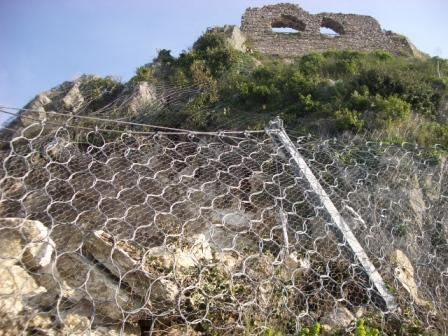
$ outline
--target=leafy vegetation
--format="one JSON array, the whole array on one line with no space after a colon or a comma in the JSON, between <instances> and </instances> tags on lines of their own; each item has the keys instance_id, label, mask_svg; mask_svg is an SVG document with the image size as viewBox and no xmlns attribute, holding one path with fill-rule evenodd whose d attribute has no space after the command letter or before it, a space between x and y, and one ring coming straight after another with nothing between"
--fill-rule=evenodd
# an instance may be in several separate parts
<instances>
[{"instance_id":1,"label":"leafy vegetation","mask_svg":"<svg viewBox=\"0 0 448 336\"><path fill-rule=\"evenodd\" d=\"M227 128L262 128L268 120L279 114L284 119L288 128L301 132L330 135L337 135L343 132L355 133L377 131L383 132L385 140L393 142L413 141L422 146L430 147L438 143L448 148L448 129L446 108L441 108L442 102L448 98L448 61L437 58L425 60L396 56L384 51L369 53L350 51L329 51L286 60L255 53L243 53L232 48L221 33L208 31L198 39L191 50L182 53L175 59L168 50L161 50L153 63L138 69L133 81L160 81L171 85L192 86L201 91L186 107L176 112L176 117L167 119L171 126L181 126L204 130Z\"/></svg>"},{"instance_id":2,"label":"leafy vegetation","mask_svg":"<svg viewBox=\"0 0 448 336\"><path fill-rule=\"evenodd\" d=\"M321 325L317 322L315 322L312 327L310 331L310 329L306 327L302 329L299 333L299 336L317 336L321 335Z\"/></svg>"},{"instance_id":3,"label":"leafy vegetation","mask_svg":"<svg viewBox=\"0 0 448 336\"><path fill-rule=\"evenodd\" d=\"M356 336L379 336L380 334L379 330L375 328L367 326L366 326L365 322L363 319L359 319L357 322L356 327Z\"/></svg>"},{"instance_id":4,"label":"leafy vegetation","mask_svg":"<svg viewBox=\"0 0 448 336\"><path fill-rule=\"evenodd\" d=\"M80 86L80 91L84 93L84 97L85 96L89 98L89 106L92 110L96 110L103 107L114 100L123 88L123 84L115 80L112 77L108 76L103 78L98 77L94 77L84 82Z\"/></svg>"},{"instance_id":5,"label":"leafy vegetation","mask_svg":"<svg viewBox=\"0 0 448 336\"><path fill-rule=\"evenodd\" d=\"M394 335L433 335L427 332L421 327L419 322L415 321L411 323L406 323L401 325L397 325L396 327L389 330L384 330L380 327L376 327L377 323L374 322L369 318L367 322L365 319L361 318L356 321L356 328L350 332L343 329L337 329L323 331L320 323L316 322L310 327L304 327L295 335L300 336L340 335L367 336ZM264 336L281 336L285 333L272 328L268 328L261 334Z\"/></svg>"}]
</instances>

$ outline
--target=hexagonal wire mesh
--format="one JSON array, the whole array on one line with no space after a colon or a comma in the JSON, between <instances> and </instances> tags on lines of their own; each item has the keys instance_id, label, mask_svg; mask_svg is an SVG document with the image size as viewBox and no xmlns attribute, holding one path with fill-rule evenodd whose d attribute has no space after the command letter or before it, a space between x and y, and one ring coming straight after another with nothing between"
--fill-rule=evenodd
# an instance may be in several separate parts
<instances>
[{"instance_id":1,"label":"hexagonal wire mesh","mask_svg":"<svg viewBox=\"0 0 448 336\"><path fill-rule=\"evenodd\" d=\"M399 308L390 311L373 283L315 191L283 146L265 132L202 133L194 132L158 132L116 128L94 129L80 126L76 119L64 120L48 117L40 121L37 116L26 127L3 133L0 199L1 327L8 334L36 334L50 330L55 334L94 334L109 333L136 334L135 323L157 334L183 333L187 334L252 335L273 333L296 334L316 321L330 325L342 318L338 326L352 331L355 318L368 318L386 333L405 323L432 332L447 333L448 262L447 239L448 197L446 160L434 158L424 151L407 145L398 146L354 137L349 141L290 136L295 146L379 273L389 294L393 296Z\"/></svg>"}]
</instances>

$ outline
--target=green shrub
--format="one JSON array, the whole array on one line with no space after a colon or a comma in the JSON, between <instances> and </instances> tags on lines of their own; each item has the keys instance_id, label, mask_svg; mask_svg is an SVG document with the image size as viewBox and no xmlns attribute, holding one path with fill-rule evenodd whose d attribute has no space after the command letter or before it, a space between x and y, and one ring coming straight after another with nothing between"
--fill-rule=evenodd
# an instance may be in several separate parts
<instances>
[{"instance_id":1,"label":"green shrub","mask_svg":"<svg viewBox=\"0 0 448 336\"><path fill-rule=\"evenodd\" d=\"M355 335L358 336L379 336L380 334L379 330L375 328L367 326L366 325L364 320L363 319L359 319L356 324L356 330Z\"/></svg>"},{"instance_id":2,"label":"green shrub","mask_svg":"<svg viewBox=\"0 0 448 336\"><path fill-rule=\"evenodd\" d=\"M154 74L154 69L150 67L146 66L144 66L137 68L136 73L136 74L133 79L136 82L143 82L141 81L151 82L155 79Z\"/></svg>"},{"instance_id":3,"label":"green shrub","mask_svg":"<svg viewBox=\"0 0 448 336\"><path fill-rule=\"evenodd\" d=\"M357 321L356 328L356 336L367 336L367 333L364 321L365 320L361 319Z\"/></svg>"},{"instance_id":4,"label":"green shrub","mask_svg":"<svg viewBox=\"0 0 448 336\"><path fill-rule=\"evenodd\" d=\"M326 60L324 56L321 54L316 53L312 53L302 57L299 62L299 65L300 69L304 74L309 75L315 75L319 74L321 70L324 66Z\"/></svg>"},{"instance_id":5,"label":"green shrub","mask_svg":"<svg viewBox=\"0 0 448 336\"><path fill-rule=\"evenodd\" d=\"M158 62L162 64L169 64L176 60L175 59L171 54L171 50L164 49L160 49L162 50L159 50L158 55L154 60L154 62Z\"/></svg>"},{"instance_id":6,"label":"green shrub","mask_svg":"<svg viewBox=\"0 0 448 336\"><path fill-rule=\"evenodd\" d=\"M388 69L384 67L378 67L362 70L358 76L354 78L354 85L358 86L366 86L372 95L377 95L386 96L395 94L399 95L404 93L404 88L400 80L394 76L392 72Z\"/></svg>"},{"instance_id":7,"label":"green shrub","mask_svg":"<svg viewBox=\"0 0 448 336\"><path fill-rule=\"evenodd\" d=\"M378 58L380 61L384 61L389 60L393 58L393 55L389 52L382 50L378 50L373 53L374 57Z\"/></svg>"},{"instance_id":8,"label":"green shrub","mask_svg":"<svg viewBox=\"0 0 448 336\"><path fill-rule=\"evenodd\" d=\"M200 89L207 97L209 102L212 103L216 102L218 99L218 95L217 82L210 73L210 72L203 62L199 61L195 61L191 66L190 69L192 80L196 87Z\"/></svg>"},{"instance_id":9,"label":"green shrub","mask_svg":"<svg viewBox=\"0 0 448 336\"><path fill-rule=\"evenodd\" d=\"M327 73L333 77L346 77L351 76L358 72L359 68L361 65L361 61L364 56L365 55L361 53L356 51L346 50L345 51L335 52L328 52L323 55L327 56Z\"/></svg>"},{"instance_id":10,"label":"green shrub","mask_svg":"<svg viewBox=\"0 0 448 336\"><path fill-rule=\"evenodd\" d=\"M209 50L222 48L220 49L226 48L226 43L225 38L221 35L217 33L211 32L206 32L206 33L199 37L197 41L193 44L193 50L197 52L204 53L208 52Z\"/></svg>"},{"instance_id":11,"label":"green shrub","mask_svg":"<svg viewBox=\"0 0 448 336\"><path fill-rule=\"evenodd\" d=\"M320 335L321 327L319 323L317 322L316 321L313 325L313 327L311 335L314 336L318 336Z\"/></svg>"},{"instance_id":12,"label":"green shrub","mask_svg":"<svg viewBox=\"0 0 448 336\"><path fill-rule=\"evenodd\" d=\"M376 95L372 100L373 103L372 106L377 111L375 120L377 128L388 128L392 126L393 122L397 121L397 120L409 118L411 113L411 109L410 104L404 101L396 96L390 96L384 99L381 95Z\"/></svg>"},{"instance_id":13,"label":"green shrub","mask_svg":"<svg viewBox=\"0 0 448 336\"><path fill-rule=\"evenodd\" d=\"M184 86L188 86L190 82L184 70L180 68L174 68L171 72L169 76L169 82L176 86L180 86L180 87Z\"/></svg>"},{"instance_id":14,"label":"green shrub","mask_svg":"<svg viewBox=\"0 0 448 336\"><path fill-rule=\"evenodd\" d=\"M274 330L275 329L269 328L265 330L262 334L262 336L282 336L282 333Z\"/></svg>"},{"instance_id":15,"label":"green shrub","mask_svg":"<svg viewBox=\"0 0 448 336\"><path fill-rule=\"evenodd\" d=\"M420 146L425 147L429 147L433 145L440 145L444 149L448 149L448 125L441 125L437 123L433 122L423 123L417 131L416 137L416 141Z\"/></svg>"},{"instance_id":16,"label":"green shrub","mask_svg":"<svg viewBox=\"0 0 448 336\"><path fill-rule=\"evenodd\" d=\"M313 325L311 329L307 327L303 328L299 331L298 336L320 336L321 334L321 327L320 323L316 321Z\"/></svg>"},{"instance_id":17,"label":"green shrub","mask_svg":"<svg viewBox=\"0 0 448 336\"><path fill-rule=\"evenodd\" d=\"M299 336L309 336L310 334L310 329L306 327L302 329L301 329L298 335Z\"/></svg>"},{"instance_id":18,"label":"green shrub","mask_svg":"<svg viewBox=\"0 0 448 336\"><path fill-rule=\"evenodd\" d=\"M342 108L342 109L335 112L335 117L337 122L337 126L338 130L351 130L357 132L361 131L363 129L364 125L363 119L362 121L359 116L359 112L350 110L346 108Z\"/></svg>"},{"instance_id":19,"label":"green shrub","mask_svg":"<svg viewBox=\"0 0 448 336\"><path fill-rule=\"evenodd\" d=\"M351 94L350 99L348 102L348 104L352 109L360 111L364 111L367 110L372 107L372 104L368 89L366 86L362 86L361 89L361 93L356 90Z\"/></svg>"},{"instance_id":20,"label":"green shrub","mask_svg":"<svg viewBox=\"0 0 448 336\"><path fill-rule=\"evenodd\" d=\"M230 69L238 60L238 52L230 47L223 36L221 34L214 32L208 32L204 34L194 43L192 52L195 58L204 61L204 62L214 76L221 76L226 71Z\"/></svg>"}]
</instances>

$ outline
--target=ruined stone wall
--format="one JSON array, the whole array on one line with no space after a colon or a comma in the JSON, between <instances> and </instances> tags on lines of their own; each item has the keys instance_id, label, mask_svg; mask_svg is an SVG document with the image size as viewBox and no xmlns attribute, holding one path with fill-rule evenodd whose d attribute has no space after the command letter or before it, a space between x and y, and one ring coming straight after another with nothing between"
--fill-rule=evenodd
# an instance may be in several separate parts
<instances>
[{"instance_id":1,"label":"ruined stone wall","mask_svg":"<svg viewBox=\"0 0 448 336\"><path fill-rule=\"evenodd\" d=\"M263 53L282 56L299 56L313 52L321 52L331 49L349 49L363 51L385 50L396 54L413 55L412 47L405 37L391 32L386 32L382 30L379 24L373 17L361 15L332 13L321 13L314 15L293 4L278 4L255 8L248 8L242 18L241 28L248 40L248 44L252 49ZM273 27L284 27L293 28L299 31L298 33L277 33L272 31ZM321 27L329 28L339 34L338 37L319 33Z\"/></svg>"}]
</instances>

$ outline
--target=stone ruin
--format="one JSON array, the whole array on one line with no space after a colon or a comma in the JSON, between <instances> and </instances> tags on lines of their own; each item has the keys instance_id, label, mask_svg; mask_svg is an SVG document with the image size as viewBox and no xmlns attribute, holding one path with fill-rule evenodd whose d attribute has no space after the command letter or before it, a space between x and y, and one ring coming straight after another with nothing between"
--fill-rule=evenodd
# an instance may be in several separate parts
<instances>
[{"instance_id":1,"label":"stone ruin","mask_svg":"<svg viewBox=\"0 0 448 336\"><path fill-rule=\"evenodd\" d=\"M369 52L377 50L385 50L394 54L421 57L426 57L405 36L383 30L377 20L370 16L350 14L328 13L311 14L297 5L284 3L256 8L248 8L242 18L241 31L247 40L246 44L249 49L266 54L282 56L300 56L314 52L322 52L330 50L346 50L346 49ZM276 32L272 28L293 28L294 33ZM334 34L321 34L321 28L327 28L332 30Z\"/></svg>"}]
</instances>

